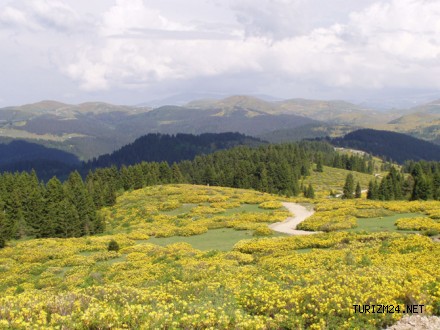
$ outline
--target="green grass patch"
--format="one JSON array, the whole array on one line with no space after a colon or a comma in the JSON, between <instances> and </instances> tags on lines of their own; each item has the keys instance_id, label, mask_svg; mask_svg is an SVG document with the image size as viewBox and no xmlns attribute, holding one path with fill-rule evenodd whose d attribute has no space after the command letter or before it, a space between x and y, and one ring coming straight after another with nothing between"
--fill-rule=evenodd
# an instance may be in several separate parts
<instances>
[{"instance_id":1,"label":"green grass patch","mask_svg":"<svg viewBox=\"0 0 440 330\"><path fill-rule=\"evenodd\" d=\"M294 251L297 252L299 254L303 254L308 253L312 251L312 248L305 248L301 249L298 249Z\"/></svg>"},{"instance_id":2,"label":"green grass patch","mask_svg":"<svg viewBox=\"0 0 440 330\"><path fill-rule=\"evenodd\" d=\"M329 192L331 190L339 192L342 191L342 187L344 186L347 174L352 173L354 177L354 181L356 182L360 181L361 189L367 189L370 180L374 179L373 175L345 170L341 169L324 166L324 172L320 172L312 171L310 176L306 177L303 184L306 186L311 183L316 192L321 191Z\"/></svg>"},{"instance_id":3,"label":"green grass patch","mask_svg":"<svg viewBox=\"0 0 440 330\"><path fill-rule=\"evenodd\" d=\"M355 232L359 231L376 232L388 231L389 232L406 232L411 233L416 231L410 231L398 230L395 224L397 220L402 218L421 217L426 217L426 215L418 213L403 213L401 214L395 214L390 216L373 218L358 218L357 221L358 226L355 228L344 230L346 231Z\"/></svg>"},{"instance_id":4,"label":"green grass patch","mask_svg":"<svg viewBox=\"0 0 440 330\"><path fill-rule=\"evenodd\" d=\"M239 240L254 238L252 230L236 230L229 228L223 228L221 229L216 229L210 230L204 234L186 237L174 236L176 237L156 238L151 238L145 242L164 246L175 243L184 242L191 244L195 248L201 250L212 250L229 251ZM286 236L283 234L277 233L273 236Z\"/></svg>"},{"instance_id":5,"label":"green grass patch","mask_svg":"<svg viewBox=\"0 0 440 330\"><path fill-rule=\"evenodd\" d=\"M265 209L259 208L258 204L243 204L239 207L228 209L224 212L220 214L228 216L233 214L242 213L270 213L274 211L275 210L269 209ZM281 209L282 208L278 209L281 210Z\"/></svg>"}]
</instances>

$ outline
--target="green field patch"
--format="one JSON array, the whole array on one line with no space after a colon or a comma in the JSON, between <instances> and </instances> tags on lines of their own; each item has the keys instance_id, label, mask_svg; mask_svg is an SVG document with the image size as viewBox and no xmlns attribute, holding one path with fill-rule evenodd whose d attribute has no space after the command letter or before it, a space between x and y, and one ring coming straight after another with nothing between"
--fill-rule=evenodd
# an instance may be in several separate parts
<instances>
[{"instance_id":1,"label":"green field patch","mask_svg":"<svg viewBox=\"0 0 440 330\"><path fill-rule=\"evenodd\" d=\"M301 249L298 249L294 251L299 254L303 254L311 252L314 249L310 248L305 248Z\"/></svg>"},{"instance_id":2,"label":"green field patch","mask_svg":"<svg viewBox=\"0 0 440 330\"><path fill-rule=\"evenodd\" d=\"M269 209L265 209L261 208L260 209L258 204L243 204L239 207L228 209L221 214L226 216L239 213L270 213L274 211L275 210Z\"/></svg>"},{"instance_id":3,"label":"green field patch","mask_svg":"<svg viewBox=\"0 0 440 330\"><path fill-rule=\"evenodd\" d=\"M191 244L195 248L201 250L212 250L229 251L239 240L254 238L252 230L236 230L229 228L223 228L221 229L216 229L210 230L204 234L186 237L177 236L161 238L151 238L145 242L164 246L175 243L184 242ZM283 234L279 233L275 233L274 236L286 236Z\"/></svg>"},{"instance_id":4,"label":"green field patch","mask_svg":"<svg viewBox=\"0 0 440 330\"><path fill-rule=\"evenodd\" d=\"M344 230L346 231L355 232L359 231L376 232L388 231L389 232L403 232L412 233L416 231L409 231L399 230L395 224L396 220L403 218L422 217L426 217L426 215L418 213L403 213L401 214L396 214L389 216L384 217L368 218L358 218L357 221L358 226L355 228Z\"/></svg>"},{"instance_id":5,"label":"green field patch","mask_svg":"<svg viewBox=\"0 0 440 330\"><path fill-rule=\"evenodd\" d=\"M91 256L96 254L100 252L98 251L84 251L77 253L82 256Z\"/></svg>"},{"instance_id":6,"label":"green field patch","mask_svg":"<svg viewBox=\"0 0 440 330\"><path fill-rule=\"evenodd\" d=\"M119 257L106 260L97 261L97 263L104 263L110 265L115 264L113 263L124 262L126 261L126 255L122 255Z\"/></svg>"}]
</instances>

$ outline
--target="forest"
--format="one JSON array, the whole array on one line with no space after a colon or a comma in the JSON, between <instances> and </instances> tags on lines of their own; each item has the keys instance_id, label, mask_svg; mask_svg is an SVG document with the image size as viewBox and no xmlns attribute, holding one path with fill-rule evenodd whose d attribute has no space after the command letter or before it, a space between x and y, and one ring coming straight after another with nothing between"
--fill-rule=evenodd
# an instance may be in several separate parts
<instances>
[{"instance_id":1,"label":"forest","mask_svg":"<svg viewBox=\"0 0 440 330\"><path fill-rule=\"evenodd\" d=\"M367 198L375 200L427 200L429 199L440 200L440 163L436 162L419 161L421 162L408 161L402 168L401 173L393 166L387 175L380 180L370 181L368 189Z\"/></svg>"},{"instance_id":2,"label":"forest","mask_svg":"<svg viewBox=\"0 0 440 330\"><path fill-rule=\"evenodd\" d=\"M77 171L72 172L63 183L55 176L46 183L39 181L36 172L6 173L0 175L0 207L4 211L0 213L0 243L3 247L6 240L30 237L76 237L98 233L103 231L104 224L95 211L105 206L113 205L118 193L153 185L173 183L186 183L251 189L288 196L295 196L301 193L300 179L309 175L313 164L317 164L316 170L323 171L323 165L372 174L373 162L371 156L341 155L325 142L306 142L276 145L264 145L257 147L241 146L207 155L196 156L194 160L186 160L170 165L166 162L144 162L129 166L99 168L88 173L84 179ZM308 196L313 196L311 185L308 189Z\"/></svg>"},{"instance_id":3,"label":"forest","mask_svg":"<svg viewBox=\"0 0 440 330\"><path fill-rule=\"evenodd\" d=\"M112 166L91 170L83 178L78 171L73 171L63 183L56 176L45 183L40 181L35 171L29 172L3 173L0 177L0 221L0 245L4 247L6 240L30 237L76 237L99 233L104 230L103 221L97 215L96 211L105 206L112 206L115 202L116 196L122 192L159 184L178 183L186 183L250 189L287 196L296 196L301 193L308 197L314 197L314 189L311 184L307 187L300 186L301 179L309 176L311 171L323 171L323 166L338 168L365 173L373 174L374 162L371 156L340 154L325 142L304 141L296 143L273 145L262 145L258 147L240 146L206 155L197 156L192 160L184 160L178 163L156 162L143 162L128 166ZM412 161L406 163L401 172L391 167L388 174L381 179L372 180L369 184L367 198L379 200L417 200L440 199L440 166L438 162ZM356 197L360 196L360 187L356 186ZM343 193L347 197L352 193ZM354 190L354 181L351 185Z\"/></svg>"}]
</instances>

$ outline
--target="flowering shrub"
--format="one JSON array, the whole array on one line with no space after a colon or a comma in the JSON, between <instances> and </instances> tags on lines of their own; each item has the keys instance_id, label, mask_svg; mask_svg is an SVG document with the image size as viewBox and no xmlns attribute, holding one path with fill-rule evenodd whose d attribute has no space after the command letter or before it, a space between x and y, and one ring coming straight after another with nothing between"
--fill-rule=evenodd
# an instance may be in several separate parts
<instances>
[{"instance_id":1,"label":"flowering shrub","mask_svg":"<svg viewBox=\"0 0 440 330\"><path fill-rule=\"evenodd\" d=\"M148 243L148 236L166 236L198 234L216 226L250 229L266 234L268 223L285 220L289 213L281 210L247 213L233 213L233 208L221 207L228 212L212 213L210 203L245 203L251 197L234 189L188 186L161 186L125 194L119 198L116 206L103 210L112 234L93 237L62 239L40 239L10 242L0 253L0 329L179 329L363 329L384 328L401 318L403 314L354 314L353 304L387 304L392 305L425 304L427 314L440 314L440 287L438 263L440 259L440 245L425 236L412 234L331 232L312 235L253 239L239 241L230 252L196 250L186 243L177 243L163 247ZM437 202L405 202L374 202L330 201L318 199L315 214L306 225L318 229L327 224L352 225L352 212L374 212L382 210L429 213L439 206ZM429 218L408 218L397 221L400 228L422 229L439 223ZM181 204L180 208L161 213L160 206L168 195ZM190 210L199 206L184 202L200 193L204 212L194 213ZM255 193L258 204L269 201L273 196ZM118 241L119 251L107 251L108 241ZM220 202L216 195L229 197Z\"/></svg>"}]
</instances>

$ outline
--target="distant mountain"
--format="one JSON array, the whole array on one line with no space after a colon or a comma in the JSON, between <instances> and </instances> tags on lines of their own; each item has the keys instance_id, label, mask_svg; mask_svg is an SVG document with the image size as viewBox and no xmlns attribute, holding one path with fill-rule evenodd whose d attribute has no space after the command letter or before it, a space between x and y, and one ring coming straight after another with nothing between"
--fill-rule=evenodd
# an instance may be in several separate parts
<instances>
[{"instance_id":1,"label":"distant mountain","mask_svg":"<svg viewBox=\"0 0 440 330\"><path fill-rule=\"evenodd\" d=\"M75 105L51 101L43 101L38 103L0 109L0 137L25 140L73 153L84 161L103 154L110 153L144 135L150 133L174 134L178 133L199 134L204 133L239 132L247 135L268 137L273 141L287 140L321 136L323 131L333 136L342 134L361 127L402 132L433 141L439 140L440 113L436 102L410 110L376 111L342 101L329 101L294 99L282 101L273 101L247 96L233 96L218 100L202 100L190 102L184 106L163 106L156 108L115 105L99 102L91 102Z\"/></svg>"},{"instance_id":2,"label":"distant mountain","mask_svg":"<svg viewBox=\"0 0 440 330\"><path fill-rule=\"evenodd\" d=\"M239 145L256 146L264 144L261 140L237 133L218 133L220 134L207 133L198 135L186 134L178 134L174 135L162 134L149 134L141 137L129 144L110 154L103 155L83 165L86 169L91 168L127 165L131 165L145 161L151 162L152 161L160 162L165 161L170 164L184 160L192 160L198 155L207 154L224 149L228 149Z\"/></svg>"},{"instance_id":3,"label":"distant mountain","mask_svg":"<svg viewBox=\"0 0 440 330\"><path fill-rule=\"evenodd\" d=\"M310 124L291 129L281 129L266 133L261 134L256 137L271 143L278 143L300 141L304 139L311 139L327 137L339 137L350 132L360 128L356 127L347 125L341 125L333 124L335 125L325 124Z\"/></svg>"},{"instance_id":4,"label":"distant mountain","mask_svg":"<svg viewBox=\"0 0 440 330\"><path fill-rule=\"evenodd\" d=\"M436 100L407 110L403 115L387 123L387 129L400 132L404 132L423 139L431 141L437 144L440 144L440 100Z\"/></svg>"},{"instance_id":5,"label":"distant mountain","mask_svg":"<svg viewBox=\"0 0 440 330\"><path fill-rule=\"evenodd\" d=\"M331 139L330 142L336 146L362 150L372 154L401 163L407 160L425 160L440 161L440 146L434 144L405 134L387 131L368 129L360 129L345 135L344 137Z\"/></svg>"},{"instance_id":6,"label":"distant mountain","mask_svg":"<svg viewBox=\"0 0 440 330\"><path fill-rule=\"evenodd\" d=\"M293 128L317 122L311 119L293 114L274 114L262 108L246 107L237 104L226 109L226 108L165 106L158 108L120 106L96 102L92 102L76 105L72 105L51 101L44 101L34 104L0 109L0 136L18 139L24 139L38 143L44 143L49 141L52 146L71 152L86 160L101 154L109 153L143 135L150 133L166 133L170 134L183 133L197 134L211 132L217 133L235 131L245 134L254 135L268 132L274 129Z\"/></svg>"},{"instance_id":7,"label":"distant mountain","mask_svg":"<svg viewBox=\"0 0 440 330\"><path fill-rule=\"evenodd\" d=\"M220 100L201 100L188 103L185 107L201 109L214 109L227 113L235 109L243 109L251 113L258 112L269 113L275 115L287 114L307 117L319 121L332 124L345 124L363 126L386 122L399 116L394 113L390 114L376 111L347 102L343 101L327 101L317 100L295 99L280 101L265 101L254 97L244 96L233 96Z\"/></svg>"}]
</instances>

